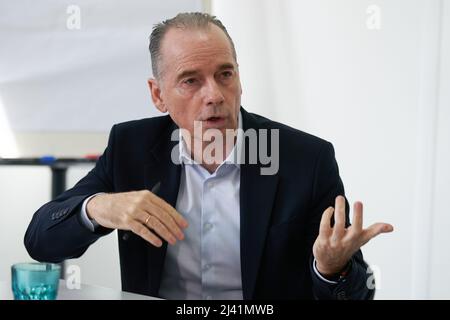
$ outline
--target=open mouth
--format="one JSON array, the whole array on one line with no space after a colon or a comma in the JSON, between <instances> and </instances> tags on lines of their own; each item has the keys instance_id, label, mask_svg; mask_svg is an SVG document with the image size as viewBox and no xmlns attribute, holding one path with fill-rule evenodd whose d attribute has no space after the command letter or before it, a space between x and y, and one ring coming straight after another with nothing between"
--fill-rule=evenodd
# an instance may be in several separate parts
<instances>
[{"instance_id":1,"label":"open mouth","mask_svg":"<svg viewBox=\"0 0 450 320\"><path fill-rule=\"evenodd\" d=\"M212 121L213 122L218 121L222 119L222 117L210 117L206 120L208 121Z\"/></svg>"},{"instance_id":2,"label":"open mouth","mask_svg":"<svg viewBox=\"0 0 450 320\"><path fill-rule=\"evenodd\" d=\"M213 117L209 117L203 122L208 126L219 126L224 124L225 120L225 118L224 117L214 116Z\"/></svg>"}]
</instances>

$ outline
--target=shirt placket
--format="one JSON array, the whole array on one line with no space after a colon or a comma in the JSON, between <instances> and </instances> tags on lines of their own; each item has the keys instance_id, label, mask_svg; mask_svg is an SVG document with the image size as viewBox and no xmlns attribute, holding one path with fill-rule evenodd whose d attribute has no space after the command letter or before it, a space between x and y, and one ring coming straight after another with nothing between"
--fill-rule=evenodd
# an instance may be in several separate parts
<instances>
[{"instance_id":1,"label":"shirt placket","mask_svg":"<svg viewBox=\"0 0 450 320\"><path fill-rule=\"evenodd\" d=\"M212 222L214 211L214 196L215 180L213 175L205 180L203 184L202 199L201 231L202 255L201 253L202 285L202 289L203 299L209 300L213 299L213 286L212 288L214 269L214 249L213 232L214 226Z\"/></svg>"}]
</instances>

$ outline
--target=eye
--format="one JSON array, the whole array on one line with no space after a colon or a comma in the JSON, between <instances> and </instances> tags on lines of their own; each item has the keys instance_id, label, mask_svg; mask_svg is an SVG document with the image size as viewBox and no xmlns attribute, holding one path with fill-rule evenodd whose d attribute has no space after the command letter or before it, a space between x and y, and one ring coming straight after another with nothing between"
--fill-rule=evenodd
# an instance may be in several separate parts
<instances>
[{"instance_id":1,"label":"eye","mask_svg":"<svg viewBox=\"0 0 450 320\"><path fill-rule=\"evenodd\" d=\"M231 70L225 70L219 73L219 77L218 78L222 81L227 81L232 79L234 74L235 73Z\"/></svg>"},{"instance_id":2,"label":"eye","mask_svg":"<svg viewBox=\"0 0 450 320\"><path fill-rule=\"evenodd\" d=\"M183 84L192 85L196 83L198 81L194 78L188 78L187 80L186 78L183 82Z\"/></svg>"},{"instance_id":3,"label":"eye","mask_svg":"<svg viewBox=\"0 0 450 320\"><path fill-rule=\"evenodd\" d=\"M222 77L227 78L231 77L233 74L231 71L225 71L223 72L222 73Z\"/></svg>"}]
</instances>

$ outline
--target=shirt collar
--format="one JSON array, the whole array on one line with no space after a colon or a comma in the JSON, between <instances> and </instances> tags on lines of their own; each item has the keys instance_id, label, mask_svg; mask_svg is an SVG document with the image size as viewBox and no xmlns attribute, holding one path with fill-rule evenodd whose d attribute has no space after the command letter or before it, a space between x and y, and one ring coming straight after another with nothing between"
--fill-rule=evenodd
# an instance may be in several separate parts
<instances>
[{"instance_id":1,"label":"shirt collar","mask_svg":"<svg viewBox=\"0 0 450 320\"><path fill-rule=\"evenodd\" d=\"M228 164L232 164L239 168L240 168L240 164L238 160L237 151L241 150L243 137L243 131L242 116L241 111L239 111L238 118L238 128L237 133L236 142L232 150L228 156L224 161L219 167L223 165L224 163ZM179 159L180 163L185 164L191 164L200 165L193 158L192 160L190 153L189 153L185 142L183 138L182 138L181 129L179 132Z\"/></svg>"}]
</instances>

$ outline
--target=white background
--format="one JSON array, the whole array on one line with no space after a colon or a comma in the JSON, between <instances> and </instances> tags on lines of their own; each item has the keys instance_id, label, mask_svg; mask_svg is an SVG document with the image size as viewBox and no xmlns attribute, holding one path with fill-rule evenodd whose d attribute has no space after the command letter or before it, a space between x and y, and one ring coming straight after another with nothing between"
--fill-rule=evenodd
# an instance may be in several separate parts
<instances>
[{"instance_id":1,"label":"white background","mask_svg":"<svg viewBox=\"0 0 450 320\"><path fill-rule=\"evenodd\" d=\"M0 37L1 41L0 60L0 93L10 125L14 131L83 131L106 132L114 123L154 115L156 111L149 100L146 80L151 74L148 46L148 39L153 25L181 11L198 11L202 9L202 0L182 0L146 1L140 0L116 1L62 0L56 1L46 0L37 2L32 0L7 1L0 2ZM103 117L98 114L108 115Z\"/></svg>"},{"instance_id":2,"label":"white background","mask_svg":"<svg viewBox=\"0 0 450 320\"><path fill-rule=\"evenodd\" d=\"M246 0L212 0L211 10L224 22L236 44L243 88L243 107L326 139L334 144L342 178L350 201L362 200L365 207L365 226L380 220L394 224L395 232L375 239L363 248L366 260L379 269L377 299L450 298L450 286L446 276L450 268L449 233L450 220L447 205L450 194L450 58L450 4L448 0L339 0L290 1ZM19 168L0 168L0 229L0 281L9 278L9 264L28 258L22 246L23 233L33 212L50 197L49 174L45 169ZM11 123L5 121L0 109L0 124L3 129L0 153L15 152L21 156L32 152L75 153L83 154L89 148L100 153L106 142L106 133L90 135L65 128L48 135L37 131L5 130ZM149 98L142 96L135 100L130 95L144 85L149 66L149 60L128 70L127 63L138 55L136 47L118 52L114 65L131 79L130 85L113 95L126 107L118 113L87 114L82 117L88 122L100 118L105 127L110 123L126 120L151 107ZM83 258L72 262L82 266L82 278L84 282L119 288L117 244L114 236L108 236L92 246ZM15 96L2 97L2 88L13 86L0 73L0 99L7 110L16 104L25 111L35 109L23 102L29 94L27 90L18 90ZM371 4L381 9L381 29L371 30L365 25L370 16L366 11ZM102 76L92 71L90 79L78 77L82 71L75 67L72 71L57 69L62 75L94 85ZM74 184L88 169L73 169L68 183ZM15 14L16 24L0 31L27 32ZM134 29L125 23L120 31L132 38L136 36ZM91 70L100 69L103 60L99 55ZM77 88L76 93L95 98L95 94ZM0 66L5 66L5 52L0 49ZM46 82L38 77L32 81L39 87ZM55 67L51 60L41 70ZM67 147L68 137L74 148Z\"/></svg>"}]
</instances>

